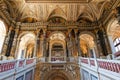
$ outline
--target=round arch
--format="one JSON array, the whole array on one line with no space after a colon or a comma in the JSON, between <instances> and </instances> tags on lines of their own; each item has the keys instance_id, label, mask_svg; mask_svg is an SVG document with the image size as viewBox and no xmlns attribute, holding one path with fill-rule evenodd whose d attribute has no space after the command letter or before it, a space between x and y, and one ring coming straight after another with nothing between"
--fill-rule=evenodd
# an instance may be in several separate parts
<instances>
[{"instance_id":1,"label":"round arch","mask_svg":"<svg viewBox=\"0 0 120 80\"><path fill-rule=\"evenodd\" d=\"M28 31L24 31L26 32L22 32L21 35L20 33L18 38L20 41L21 37L22 37L27 34L31 34L35 36L37 35L33 32Z\"/></svg>"},{"instance_id":2,"label":"round arch","mask_svg":"<svg viewBox=\"0 0 120 80\"><path fill-rule=\"evenodd\" d=\"M34 52L33 54L34 51L32 50L34 50L35 40L35 34L34 34L31 32L25 32L21 34L20 33L19 39L21 41L17 43L19 43L18 50L18 56L17 57L18 59L23 58L29 58L33 57Z\"/></svg>"},{"instance_id":3,"label":"round arch","mask_svg":"<svg viewBox=\"0 0 120 80\"><path fill-rule=\"evenodd\" d=\"M63 32L59 31L55 31L53 32L49 35L49 39L53 34L59 33L63 35L65 38L66 36Z\"/></svg>"},{"instance_id":4,"label":"round arch","mask_svg":"<svg viewBox=\"0 0 120 80\"><path fill-rule=\"evenodd\" d=\"M95 35L93 35L95 34L89 31L82 31L81 33L80 31L79 37L83 34L87 34L91 36L95 39L96 39Z\"/></svg>"},{"instance_id":5,"label":"round arch","mask_svg":"<svg viewBox=\"0 0 120 80\"><path fill-rule=\"evenodd\" d=\"M67 18L65 14L65 13L61 7L57 6L55 6L51 11L47 17L47 20L50 20L48 19L54 16L61 17L66 20L67 20Z\"/></svg>"},{"instance_id":6,"label":"round arch","mask_svg":"<svg viewBox=\"0 0 120 80\"><path fill-rule=\"evenodd\" d=\"M95 35L94 34L90 32L84 31L85 32L81 32L80 36L79 34L80 44L80 48L82 52L81 56L82 55L84 57L93 57L91 58L96 57L97 47L96 48Z\"/></svg>"},{"instance_id":7,"label":"round arch","mask_svg":"<svg viewBox=\"0 0 120 80\"><path fill-rule=\"evenodd\" d=\"M65 38L65 34L63 34L63 33L59 31L54 31L56 32L51 33L49 37L49 41L50 39L49 44L49 61L65 61L66 59L66 47Z\"/></svg>"},{"instance_id":8,"label":"round arch","mask_svg":"<svg viewBox=\"0 0 120 80\"><path fill-rule=\"evenodd\" d=\"M108 35L112 36L113 40L118 37L119 37L120 33L119 30L120 30L119 26L120 26L118 23L117 19L116 18L112 18L114 19L110 19L112 20L108 23L107 27L106 31L107 29L107 35Z\"/></svg>"},{"instance_id":9,"label":"round arch","mask_svg":"<svg viewBox=\"0 0 120 80\"><path fill-rule=\"evenodd\" d=\"M71 74L66 71L60 70L62 71L52 70L54 71L49 71L49 72L44 74L43 78L45 79L43 80L55 80L55 78L57 78L61 80L74 80Z\"/></svg>"},{"instance_id":10,"label":"round arch","mask_svg":"<svg viewBox=\"0 0 120 80\"><path fill-rule=\"evenodd\" d=\"M116 54L119 55L120 47L119 43L120 45L120 31L119 33L120 29L120 27L119 29L120 25L119 26L118 22L117 18L112 18L107 25L107 27L106 31L108 36L108 41L109 39L110 46L112 53L112 55L113 53L115 58L116 56ZM118 52L119 53L117 53L117 52Z\"/></svg>"}]
</instances>

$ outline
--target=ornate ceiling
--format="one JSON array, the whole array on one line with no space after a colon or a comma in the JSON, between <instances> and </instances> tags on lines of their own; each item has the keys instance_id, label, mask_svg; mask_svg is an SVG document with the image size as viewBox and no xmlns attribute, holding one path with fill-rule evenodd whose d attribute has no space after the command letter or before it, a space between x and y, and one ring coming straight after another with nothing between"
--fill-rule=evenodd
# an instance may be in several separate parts
<instances>
[{"instance_id":1,"label":"ornate ceiling","mask_svg":"<svg viewBox=\"0 0 120 80\"><path fill-rule=\"evenodd\" d=\"M3 2L7 9L10 14L11 17L16 21L24 22L24 23L28 22L30 23L44 21L51 22L56 23L54 22L60 23L64 23L66 21L71 21L75 22L76 21L80 23L86 23L96 22L96 20L101 20L105 15L113 6L117 0L2 0L1 3Z\"/></svg>"}]
</instances>

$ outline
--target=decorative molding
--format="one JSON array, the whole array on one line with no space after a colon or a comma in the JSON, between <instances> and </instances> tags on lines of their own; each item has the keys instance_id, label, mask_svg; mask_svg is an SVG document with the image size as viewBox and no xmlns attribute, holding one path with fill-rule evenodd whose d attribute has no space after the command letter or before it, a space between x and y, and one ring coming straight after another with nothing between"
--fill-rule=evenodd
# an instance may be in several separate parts
<instances>
[{"instance_id":1,"label":"decorative molding","mask_svg":"<svg viewBox=\"0 0 120 80\"><path fill-rule=\"evenodd\" d=\"M87 3L89 1L87 0L24 0L28 3Z\"/></svg>"},{"instance_id":2,"label":"decorative molding","mask_svg":"<svg viewBox=\"0 0 120 80\"><path fill-rule=\"evenodd\" d=\"M74 28L81 29L89 29L93 30L93 29L97 28L97 24L96 23L90 24L83 24L75 22L71 23L68 22L64 23L60 24L62 23L58 24L54 23L42 22L38 22L36 23L21 23L20 27L21 25L21 30L35 30L37 28L48 28L48 30L65 30L69 28L71 28L76 29Z\"/></svg>"}]
</instances>

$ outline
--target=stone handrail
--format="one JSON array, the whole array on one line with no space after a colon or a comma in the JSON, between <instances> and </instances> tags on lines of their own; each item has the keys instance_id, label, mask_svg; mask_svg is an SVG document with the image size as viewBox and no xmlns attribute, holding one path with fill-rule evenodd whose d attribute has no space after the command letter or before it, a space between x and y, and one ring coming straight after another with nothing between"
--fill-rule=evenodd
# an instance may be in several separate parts
<instances>
[{"instance_id":1,"label":"stone handrail","mask_svg":"<svg viewBox=\"0 0 120 80\"><path fill-rule=\"evenodd\" d=\"M89 58L85 58L81 57L79 60L79 62L80 66L87 67L84 69L88 70L86 69L91 70L97 71L95 72L98 73L98 72L105 75L109 75L108 74L116 76L120 78L120 74L119 76L120 72L120 61L118 60L111 60L101 59Z\"/></svg>"},{"instance_id":2,"label":"stone handrail","mask_svg":"<svg viewBox=\"0 0 120 80\"><path fill-rule=\"evenodd\" d=\"M26 59L14 60L10 60L0 61L0 75L4 72L5 72L12 70L16 70L14 69L18 70L18 68L22 67L26 67L28 65L35 64L36 62L35 58L30 58L32 59Z\"/></svg>"}]
</instances>

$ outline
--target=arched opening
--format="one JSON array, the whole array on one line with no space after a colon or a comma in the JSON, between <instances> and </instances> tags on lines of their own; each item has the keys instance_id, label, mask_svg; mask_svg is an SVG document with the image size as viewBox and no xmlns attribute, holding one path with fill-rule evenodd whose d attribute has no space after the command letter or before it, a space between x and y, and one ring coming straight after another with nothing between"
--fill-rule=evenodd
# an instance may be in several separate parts
<instances>
[{"instance_id":1,"label":"arched opening","mask_svg":"<svg viewBox=\"0 0 120 80\"><path fill-rule=\"evenodd\" d=\"M73 75L72 77L71 73L69 73L63 70L59 71L61 70L53 70L51 71L50 71L44 74L43 79L41 80L73 80Z\"/></svg>"},{"instance_id":2,"label":"arched opening","mask_svg":"<svg viewBox=\"0 0 120 80\"><path fill-rule=\"evenodd\" d=\"M50 43L49 47L50 45L49 49L50 47L49 51L50 49L49 54L50 52L49 59L51 61L65 61L66 59L66 50L65 45L66 47L65 41L65 37L62 33L58 32L53 33L50 37Z\"/></svg>"},{"instance_id":3,"label":"arched opening","mask_svg":"<svg viewBox=\"0 0 120 80\"><path fill-rule=\"evenodd\" d=\"M31 33L28 33L24 35L20 38L19 46L18 55L18 59L25 58L32 58L34 53L35 37L36 36Z\"/></svg>"},{"instance_id":4,"label":"arched opening","mask_svg":"<svg viewBox=\"0 0 120 80\"><path fill-rule=\"evenodd\" d=\"M95 55L96 51L96 48L94 40L94 37L89 34L81 34L79 38L80 38L80 48L82 53L81 56L84 57L89 57L93 58L96 57L96 53Z\"/></svg>"},{"instance_id":5,"label":"arched opening","mask_svg":"<svg viewBox=\"0 0 120 80\"><path fill-rule=\"evenodd\" d=\"M57 23L55 24L61 23L65 23L66 21L66 16L64 10L63 12L63 8L62 10L59 6L55 6L57 7L49 14L48 19L47 19L49 23Z\"/></svg>"},{"instance_id":6,"label":"arched opening","mask_svg":"<svg viewBox=\"0 0 120 80\"><path fill-rule=\"evenodd\" d=\"M118 20L116 19L112 19L109 23L107 29L107 33L109 41L111 47L112 53L114 56L115 57L116 57L120 56L120 31L119 33L120 29L120 27L119 29L120 25L118 24Z\"/></svg>"},{"instance_id":7,"label":"arched opening","mask_svg":"<svg viewBox=\"0 0 120 80\"><path fill-rule=\"evenodd\" d=\"M3 21L1 19L0 21L0 53L1 53L4 41L6 34L6 29Z\"/></svg>"},{"instance_id":8,"label":"arched opening","mask_svg":"<svg viewBox=\"0 0 120 80\"><path fill-rule=\"evenodd\" d=\"M66 80L62 77L60 76L56 76L52 79L50 80Z\"/></svg>"},{"instance_id":9,"label":"arched opening","mask_svg":"<svg viewBox=\"0 0 120 80\"><path fill-rule=\"evenodd\" d=\"M65 23L67 21L63 18L58 16L55 16L48 19L49 24L50 23L57 23L55 24L61 23Z\"/></svg>"}]
</instances>

